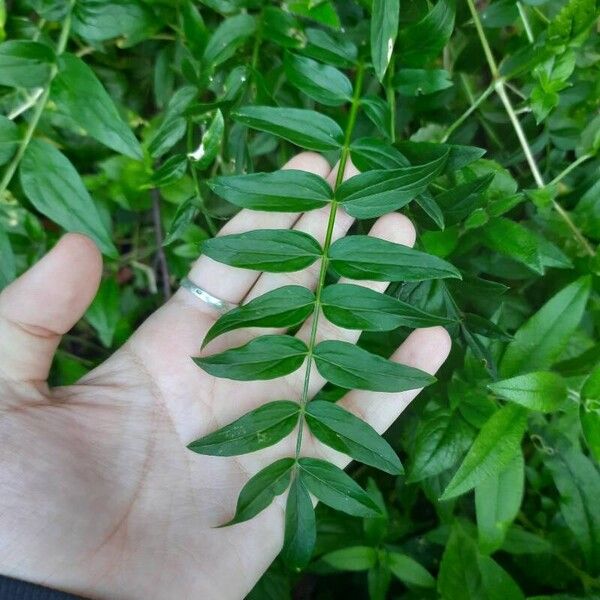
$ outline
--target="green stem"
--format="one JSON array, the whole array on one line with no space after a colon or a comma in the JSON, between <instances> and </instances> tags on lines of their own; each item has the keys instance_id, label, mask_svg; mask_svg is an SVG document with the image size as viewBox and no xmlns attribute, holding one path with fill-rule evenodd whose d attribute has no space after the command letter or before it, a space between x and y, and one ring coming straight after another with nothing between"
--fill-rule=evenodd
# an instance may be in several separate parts
<instances>
[{"instance_id":1,"label":"green stem","mask_svg":"<svg viewBox=\"0 0 600 600\"><path fill-rule=\"evenodd\" d=\"M529 43L533 43L534 39L529 21L527 15L523 6L521 2L517 1L516 3L519 13L522 22L528 39Z\"/></svg>"},{"instance_id":2,"label":"green stem","mask_svg":"<svg viewBox=\"0 0 600 600\"><path fill-rule=\"evenodd\" d=\"M395 92L393 87L393 83L395 60L395 56L392 56L389 63L388 68L386 82L386 97L390 112L390 134L391 142L395 144L396 138L395 128L396 118L396 103Z\"/></svg>"},{"instance_id":3,"label":"green stem","mask_svg":"<svg viewBox=\"0 0 600 600\"><path fill-rule=\"evenodd\" d=\"M50 94L50 89L51 83L58 71L57 65L53 64L51 68L47 84L43 92L38 99L24 135L15 155L6 168L0 183L0 198L2 197L9 185L22 159L33 136L46 105ZM56 55L60 56L65 50L71 26L71 15L75 0L71 0L68 13L65 17L60 34L56 50Z\"/></svg>"},{"instance_id":4,"label":"green stem","mask_svg":"<svg viewBox=\"0 0 600 600\"><path fill-rule=\"evenodd\" d=\"M577 159L569 165L551 181L548 185L554 185L558 183L572 171L576 168L581 164L586 161L593 156L589 154L584 154Z\"/></svg>"},{"instance_id":5,"label":"green stem","mask_svg":"<svg viewBox=\"0 0 600 600\"><path fill-rule=\"evenodd\" d=\"M329 260L328 255L332 240L338 203L335 199L335 192L343 180L346 165L350 155L350 144L357 117L364 75L364 63L359 63L357 70L355 88L339 162L337 174L334 186L334 198L331 203L325 238L323 245L323 252L315 295L315 303L312 318L311 330L308 345L307 362L301 400L302 413L309 400L309 389L313 358L313 354L316 342L321 305L321 296L325 282ZM303 434L303 418L301 418L296 443L296 459L300 456Z\"/></svg>"},{"instance_id":6,"label":"green stem","mask_svg":"<svg viewBox=\"0 0 600 600\"><path fill-rule=\"evenodd\" d=\"M494 82L494 88L502 103L520 143L531 172L538 188L544 188L545 184L532 152L530 145L509 98L506 92L504 81L499 75L499 71L488 42L476 9L472 0L467 0L468 5L484 51ZM586 253L593 257L595 253L592 247L572 220L569 215L556 200L552 200L553 207L571 231Z\"/></svg>"},{"instance_id":7,"label":"green stem","mask_svg":"<svg viewBox=\"0 0 600 600\"><path fill-rule=\"evenodd\" d=\"M493 87L491 84L477 99L473 101L470 107L455 121L449 126L441 141L443 143L447 141L452 133L477 109L480 105L493 91Z\"/></svg>"},{"instance_id":8,"label":"green stem","mask_svg":"<svg viewBox=\"0 0 600 600\"><path fill-rule=\"evenodd\" d=\"M204 200L201 194L197 172L192 160L188 159L188 165L192 177L196 198L210 233L213 237L217 235L218 230L211 216L205 207ZM188 122L187 137L187 146L188 154L193 151L193 126L191 122Z\"/></svg>"}]
</instances>

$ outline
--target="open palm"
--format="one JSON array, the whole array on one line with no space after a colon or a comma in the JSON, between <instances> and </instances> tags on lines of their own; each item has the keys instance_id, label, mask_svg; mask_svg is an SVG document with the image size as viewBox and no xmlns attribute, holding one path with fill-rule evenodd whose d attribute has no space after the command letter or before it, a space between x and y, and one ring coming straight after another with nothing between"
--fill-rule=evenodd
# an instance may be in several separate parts
<instances>
[{"instance_id":1,"label":"open palm","mask_svg":"<svg viewBox=\"0 0 600 600\"><path fill-rule=\"evenodd\" d=\"M226 528L214 528L233 517L238 492L251 475L277 458L293 454L295 435L266 450L235 458L201 456L186 450L187 443L218 428L269 400L300 398L302 371L267 382L240 383L211 377L194 365L190 357L199 355L202 338L219 315L183 289L149 318L120 350L76 385L49 390L45 382L60 337L81 317L97 290L102 261L94 245L81 235L65 235L54 251L0 294L0 572L93 598L222 599L244 597L277 554L283 540L283 504L277 501L251 521ZM192 268L190 278L216 296L239 304L290 282L313 288L318 277L314 267L294 274L265 274L233 269L202 256ZM298 228L322 240L325 234L327 209L296 215L242 211L222 229L225 234L260 228ZM352 391L340 402L382 432L392 423L419 390L397 394ZM434 373L446 358L451 343L441 327L413 331L392 359ZM415 230L405 217L395 213L379 219L370 234L408 245L414 243ZM335 176L322 156L303 152L285 166L310 171L332 180ZM210 343L207 354L243 344L257 333L256 329L228 334ZM304 436L303 453L327 457L343 466L348 459ZM355 341L357 333L339 329L321 320L321 338ZM335 238L345 234L353 220L341 211L336 222ZM313 395L324 383L316 371L310 379ZM361 282L381 291L386 284ZM306 339L309 323L297 334ZM346 176L356 173L349 164Z\"/></svg>"}]
</instances>

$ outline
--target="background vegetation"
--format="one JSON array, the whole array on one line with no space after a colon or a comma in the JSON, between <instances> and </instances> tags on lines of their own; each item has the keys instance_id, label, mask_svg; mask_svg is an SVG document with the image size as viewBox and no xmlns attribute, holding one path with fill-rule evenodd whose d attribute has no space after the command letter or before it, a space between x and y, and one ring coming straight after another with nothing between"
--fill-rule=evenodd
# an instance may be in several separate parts
<instances>
[{"instance_id":1,"label":"background vegetation","mask_svg":"<svg viewBox=\"0 0 600 600\"><path fill-rule=\"evenodd\" d=\"M594 598L600 593L600 367L598 274L600 270L599 91L597 8L594 0L403 1L398 12L398 1L263 0L0 0L0 163L0 288L42 256L65 230L84 231L94 238L105 255L105 274L100 292L83 321L65 339L53 369L53 384L72 383L122 344L145 316L161 304L198 255L201 242L212 236L237 208L214 195L206 182L215 175L275 170L298 150L297 145L249 128L232 114L243 104L312 108L344 125L348 118L346 78L364 77L351 150L352 159L362 169L428 163L449 151L453 162L403 210L418 226L418 248L453 262L464 278L392 285L388 294L451 320L454 349L437 382L413 403L386 437L402 458L407 473L395 477L355 463L349 471L385 511L383 517L358 519L319 506L317 548L311 564L299 574L277 560L252 593L251 598L429 598ZM401 327L386 335L363 334L360 345L386 357L410 331ZM368 219L355 226L358 233L368 230ZM322 397L336 399L333 386Z\"/></svg>"}]
</instances>

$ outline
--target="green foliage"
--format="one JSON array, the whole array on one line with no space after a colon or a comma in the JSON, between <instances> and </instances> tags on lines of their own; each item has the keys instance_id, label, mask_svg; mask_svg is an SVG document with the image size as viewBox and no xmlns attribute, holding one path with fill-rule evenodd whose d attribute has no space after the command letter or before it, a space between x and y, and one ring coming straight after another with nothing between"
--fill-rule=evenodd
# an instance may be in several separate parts
<instances>
[{"instance_id":1,"label":"green foliage","mask_svg":"<svg viewBox=\"0 0 600 600\"><path fill-rule=\"evenodd\" d=\"M285 510L284 550L249 598L289 599L295 586L298 597L442 598L449 599L594 598L600 588L600 468L600 306L598 292L600 225L598 71L597 3L593 0L465 0L364 0L342 1L182 0L176 3L127 0L18 0L0 4L0 288L6 286L54 244L63 230L86 233L106 256L104 283L84 319L65 340L53 372L53 383L72 382L121 344L145 316L155 309L199 254L235 268L274 273L283 283L220 317L198 344L197 366L215 377L246 381L286 377L280 395L189 444L189 451L221 457L260 452L276 444L281 453L242 486L230 525L249 520L276 502ZM389 358L413 328L444 326L454 339L451 357L436 377ZM385 438L359 417L370 414L370 403L351 402L352 412L335 401L357 389L375 392L379 411L400 405L426 387ZM330 164L352 162L361 172L343 182L296 170L277 170L300 149L322 152ZM409 216L418 233L414 248L366 235L376 218L397 211ZM239 208L254 211L250 231L215 234ZM326 237L274 224L296 220L328 218ZM346 238L332 235L341 212L357 219ZM298 282L307 269L319 276L315 291ZM347 473L338 467L341 454L360 462ZM349 330L364 332L356 345L343 340ZM313 398L317 380L328 382ZM376 282L392 282L386 293Z\"/></svg>"}]
</instances>

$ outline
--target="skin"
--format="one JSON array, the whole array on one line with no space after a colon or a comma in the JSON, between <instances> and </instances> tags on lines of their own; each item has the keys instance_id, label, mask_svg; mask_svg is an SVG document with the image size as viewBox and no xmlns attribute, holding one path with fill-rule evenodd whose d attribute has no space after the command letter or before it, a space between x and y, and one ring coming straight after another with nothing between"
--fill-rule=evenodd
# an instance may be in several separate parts
<instances>
[{"instance_id":1,"label":"skin","mask_svg":"<svg viewBox=\"0 0 600 600\"><path fill-rule=\"evenodd\" d=\"M214 528L232 518L238 493L250 476L277 458L294 455L295 435L266 450L234 458L200 456L186 449L186 445L269 400L300 398L304 368L292 375L267 382L239 382L213 378L195 366L189 357L200 355L201 340L219 315L183 289L145 322L121 349L73 386L50 389L46 382L52 359L61 338L81 317L96 294L102 270L101 256L92 242L82 235L68 233L38 264L0 293L0 573L92 598L131 599L238 599L244 597L279 552L282 543L285 494L253 520L227 528ZM216 296L239 304L282 285L294 283L315 287L317 267L293 274L264 274L234 269L202 256L191 268L190 278ZM351 391L339 403L383 433L420 390L396 394ZM434 374L448 356L451 342L444 328L415 330L391 358ZM243 211L223 227L222 235L260 228L299 228L323 241L328 210L318 210L301 216ZM393 214L378 219L370 234L411 246L415 239L414 227L403 215ZM320 155L302 152L283 167L309 170L334 182L336 173ZM243 330L215 339L203 352L209 354L240 345L266 330ZM347 458L319 444L305 431L302 453L332 460L342 467L348 463ZM357 340L357 332L338 329L322 319L319 323L319 339ZM339 210L334 237L345 235L353 220ZM316 371L311 376L311 395L324 384ZM361 282L374 289L385 290L386 284ZM307 340L310 322L297 335ZM349 163L344 176L356 175L356 169Z\"/></svg>"}]
</instances>

